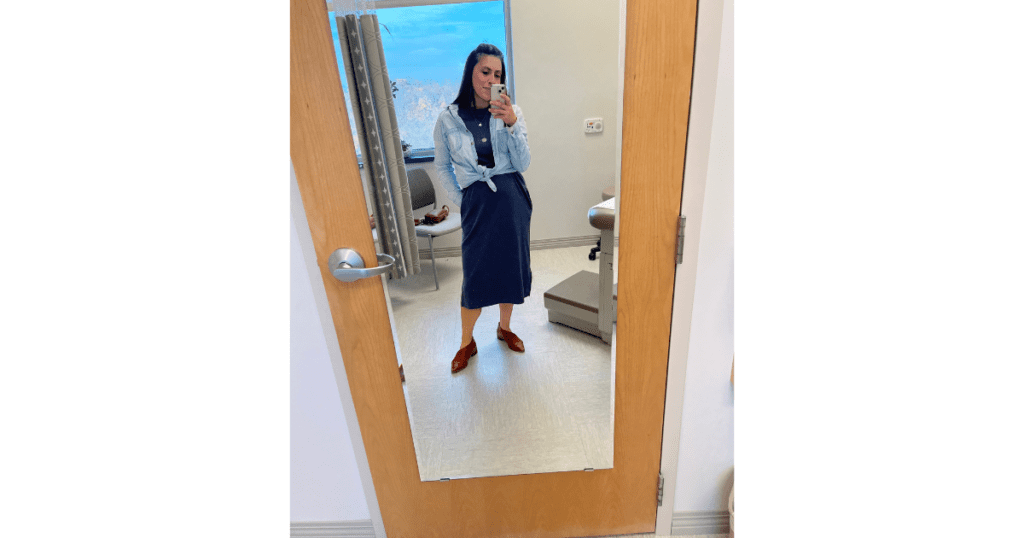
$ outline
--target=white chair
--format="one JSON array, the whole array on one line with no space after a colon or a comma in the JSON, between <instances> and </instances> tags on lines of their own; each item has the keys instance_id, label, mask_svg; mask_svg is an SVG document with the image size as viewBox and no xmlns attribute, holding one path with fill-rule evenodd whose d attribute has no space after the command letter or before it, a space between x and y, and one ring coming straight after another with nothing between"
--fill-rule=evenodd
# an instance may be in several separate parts
<instances>
[{"instance_id":1,"label":"white chair","mask_svg":"<svg viewBox=\"0 0 1024 538\"><path fill-rule=\"evenodd\" d=\"M434 186L428 174L422 169L414 169L407 172L409 182L413 211L429 206L437 210L437 203ZM435 285L435 290L439 290L433 246L433 238L449 234L461 230L461 214L450 211L444 221L434 225L421 224L414 227L417 237L427 237L429 242Z\"/></svg>"}]
</instances>

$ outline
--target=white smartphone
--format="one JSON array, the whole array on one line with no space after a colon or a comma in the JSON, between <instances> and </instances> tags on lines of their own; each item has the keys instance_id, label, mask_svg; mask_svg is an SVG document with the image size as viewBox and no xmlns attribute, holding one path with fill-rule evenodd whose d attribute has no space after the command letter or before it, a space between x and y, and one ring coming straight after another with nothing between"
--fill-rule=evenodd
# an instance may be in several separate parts
<instances>
[{"instance_id":1,"label":"white smartphone","mask_svg":"<svg viewBox=\"0 0 1024 538\"><path fill-rule=\"evenodd\" d=\"M493 84L490 89L491 93L491 101L502 101L500 96L506 94L506 86L503 84Z\"/></svg>"}]
</instances>

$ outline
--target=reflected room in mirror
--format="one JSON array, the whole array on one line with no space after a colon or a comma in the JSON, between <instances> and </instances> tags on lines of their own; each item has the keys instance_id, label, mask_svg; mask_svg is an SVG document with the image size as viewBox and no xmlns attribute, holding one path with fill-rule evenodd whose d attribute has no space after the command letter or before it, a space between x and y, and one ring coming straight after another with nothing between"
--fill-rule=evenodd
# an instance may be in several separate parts
<instances>
[{"instance_id":1,"label":"reflected room in mirror","mask_svg":"<svg viewBox=\"0 0 1024 538\"><path fill-rule=\"evenodd\" d=\"M359 159L376 251L395 257L395 265L383 279L399 361L395 372L402 380L420 477L423 481L612 468L614 420L616 196L620 165L623 14L619 0L506 0L451 3L417 0L327 2L354 141ZM503 83L506 96L491 95Z\"/></svg>"}]
</instances>

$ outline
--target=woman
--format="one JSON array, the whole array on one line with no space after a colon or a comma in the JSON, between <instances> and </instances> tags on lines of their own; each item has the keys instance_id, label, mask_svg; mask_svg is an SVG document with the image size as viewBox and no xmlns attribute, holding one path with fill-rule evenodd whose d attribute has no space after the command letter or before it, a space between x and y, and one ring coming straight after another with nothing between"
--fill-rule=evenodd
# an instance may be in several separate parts
<instances>
[{"instance_id":1,"label":"woman","mask_svg":"<svg viewBox=\"0 0 1024 538\"><path fill-rule=\"evenodd\" d=\"M501 314L496 336L514 351L523 352L525 347L521 339L509 330L513 304L523 304L531 289L532 275L530 267L529 234L532 204L523 176L530 163L526 126L521 109L512 103L507 95L496 101L490 101L492 84L505 83L506 77L502 52L493 45L481 44L467 58L459 94L453 103L440 114L434 129L435 161L440 180L452 202L461 207L463 278L461 304L462 338L460 348L452 362L452 374L465 368L471 356L477 353L473 329L483 307L498 304Z\"/></svg>"}]
</instances>

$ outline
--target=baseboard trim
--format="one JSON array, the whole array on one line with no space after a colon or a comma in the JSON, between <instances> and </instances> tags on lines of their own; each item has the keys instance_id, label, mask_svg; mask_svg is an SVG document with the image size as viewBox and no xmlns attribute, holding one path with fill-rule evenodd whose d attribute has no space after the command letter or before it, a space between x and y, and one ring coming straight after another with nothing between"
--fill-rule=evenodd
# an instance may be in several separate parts
<instances>
[{"instance_id":1,"label":"baseboard trim","mask_svg":"<svg viewBox=\"0 0 1024 538\"><path fill-rule=\"evenodd\" d=\"M292 522L290 536L294 538L304 537L331 538L376 538L371 520L311 522Z\"/></svg>"},{"instance_id":2,"label":"baseboard trim","mask_svg":"<svg viewBox=\"0 0 1024 538\"><path fill-rule=\"evenodd\" d=\"M446 247L442 248L435 248L434 251L436 258L442 258L457 257L461 256L461 247ZM430 259L431 252L429 248L425 249L420 248L419 253L421 261L429 261Z\"/></svg>"},{"instance_id":3,"label":"baseboard trim","mask_svg":"<svg viewBox=\"0 0 1024 538\"><path fill-rule=\"evenodd\" d=\"M729 511L709 511L696 511L674 512L672 520L671 535L703 535L726 534L730 532Z\"/></svg>"},{"instance_id":4,"label":"baseboard trim","mask_svg":"<svg viewBox=\"0 0 1024 538\"><path fill-rule=\"evenodd\" d=\"M311 522L292 522L290 537L295 538L375 538L374 531L371 520ZM678 536L729 534L729 511L687 511L673 513L671 535Z\"/></svg>"},{"instance_id":5,"label":"baseboard trim","mask_svg":"<svg viewBox=\"0 0 1024 538\"><path fill-rule=\"evenodd\" d=\"M588 245L595 246L600 237L599 233L598 235L548 239L531 241L530 246L530 250L536 250L582 246ZM437 258L457 257L461 256L461 246L451 247L435 248L434 253ZM421 260L430 260L430 248L420 248L419 253ZM618 246L618 238L616 238L616 246Z\"/></svg>"}]
</instances>

